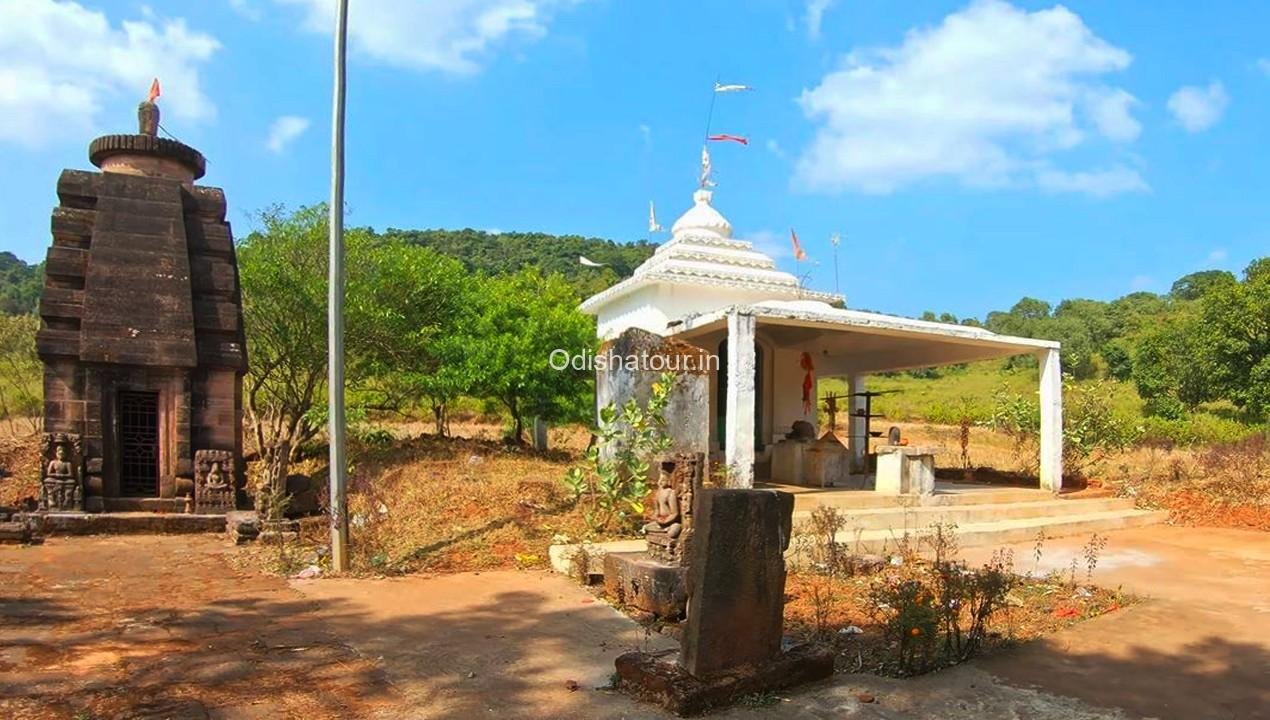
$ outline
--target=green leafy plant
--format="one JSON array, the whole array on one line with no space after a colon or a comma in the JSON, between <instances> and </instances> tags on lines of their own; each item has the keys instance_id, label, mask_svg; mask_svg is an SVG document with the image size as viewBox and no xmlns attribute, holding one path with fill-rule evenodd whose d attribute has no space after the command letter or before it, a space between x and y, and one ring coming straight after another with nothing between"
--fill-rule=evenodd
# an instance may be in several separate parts
<instances>
[{"instance_id":1,"label":"green leafy plant","mask_svg":"<svg viewBox=\"0 0 1270 720\"><path fill-rule=\"evenodd\" d=\"M648 401L643 406L633 398L620 407L611 404L600 410L599 426L595 431L598 442L588 449L583 463L570 469L562 480L575 500L583 505L583 515L590 531L596 533L608 530L631 530L633 521L643 517L645 501L651 489L648 479L651 459L671 448L671 440L665 433L666 423L664 415L676 378L673 373L664 373L653 383Z\"/></svg>"}]
</instances>

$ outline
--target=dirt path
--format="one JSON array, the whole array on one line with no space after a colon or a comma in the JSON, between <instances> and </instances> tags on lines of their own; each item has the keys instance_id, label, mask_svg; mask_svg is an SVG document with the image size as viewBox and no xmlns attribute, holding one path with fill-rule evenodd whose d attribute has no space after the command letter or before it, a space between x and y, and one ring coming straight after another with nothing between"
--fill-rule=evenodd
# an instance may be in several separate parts
<instances>
[{"instance_id":1,"label":"dirt path","mask_svg":"<svg viewBox=\"0 0 1270 720\"><path fill-rule=\"evenodd\" d=\"M229 550L222 539L196 536L133 536L108 538L52 538L44 545L25 548L0 545L0 718L154 718L296 718L359 717L391 701L392 692L376 664L361 657L312 618L314 605L278 579L235 571L224 557Z\"/></svg>"},{"instance_id":2,"label":"dirt path","mask_svg":"<svg viewBox=\"0 0 1270 720\"><path fill-rule=\"evenodd\" d=\"M1073 627L1010 654L981 660L975 664L1009 683L1038 687L1144 717L1228 720L1264 720L1270 718L1270 533L1206 528L1185 528L1161 525L1112 533L1100 556L1093 580L1104 587L1121 586L1148 599L1142 604ZM1085 575L1082 547L1087 537L1045 541L1038 571L1067 570L1075 557L1079 576ZM1021 571L1032 567L1033 545L1015 545L1016 565ZM983 560L983 550L967 554L968 559Z\"/></svg>"},{"instance_id":3,"label":"dirt path","mask_svg":"<svg viewBox=\"0 0 1270 720\"><path fill-rule=\"evenodd\" d=\"M227 718L368 719L567 718L607 720L665 718L659 711L605 690L614 656L631 647L668 647L560 575L510 571L372 580L288 581L234 569L222 540L196 537L59 538L32 548L0 547L0 718ZM1138 717L1251 720L1270 717L1270 586L1270 535L1154 528L1112 534L1096 579L1152 595L1150 602L1079 625L1039 643L955 669L907 681L852 674L714 716L726 718L851 718L899 720L1121 720ZM1064 568L1083 540L1048 542L1045 563ZM877 702L861 703L861 692L875 696ZM1020 566L1031 547L1019 547Z\"/></svg>"}]
</instances>

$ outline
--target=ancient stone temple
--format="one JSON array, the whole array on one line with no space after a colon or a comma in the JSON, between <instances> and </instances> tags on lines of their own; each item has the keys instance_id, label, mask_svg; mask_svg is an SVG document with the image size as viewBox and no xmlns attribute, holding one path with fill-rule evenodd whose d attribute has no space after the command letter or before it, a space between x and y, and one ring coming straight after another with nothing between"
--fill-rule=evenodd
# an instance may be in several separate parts
<instances>
[{"instance_id":1,"label":"ancient stone temple","mask_svg":"<svg viewBox=\"0 0 1270 720\"><path fill-rule=\"evenodd\" d=\"M205 159L196 149L157 135L158 109L152 99L139 107L139 133L98 137L89 147L89 159L101 172L64 169L56 186L60 204L53 211L37 346L44 365L45 427L42 510L145 510L225 512L242 486L241 381L247 365L236 259L223 190L194 184L205 172ZM209 495L195 498L196 457L201 457L199 484Z\"/></svg>"}]
</instances>

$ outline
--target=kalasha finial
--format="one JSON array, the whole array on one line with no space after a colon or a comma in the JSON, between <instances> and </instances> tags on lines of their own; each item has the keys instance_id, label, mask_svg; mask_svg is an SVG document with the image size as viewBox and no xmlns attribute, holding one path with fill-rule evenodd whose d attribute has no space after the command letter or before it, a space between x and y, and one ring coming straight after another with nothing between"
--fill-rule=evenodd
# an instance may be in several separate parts
<instances>
[{"instance_id":1,"label":"kalasha finial","mask_svg":"<svg viewBox=\"0 0 1270 720\"><path fill-rule=\"evenodd\" d=\"M139 129L140 134L153 136L157 135L160 116L160 112L155 100L161 93L159 80L155 77L150 88L147 100L139 105L138 111Z\"/></svg>"}]
</instances>

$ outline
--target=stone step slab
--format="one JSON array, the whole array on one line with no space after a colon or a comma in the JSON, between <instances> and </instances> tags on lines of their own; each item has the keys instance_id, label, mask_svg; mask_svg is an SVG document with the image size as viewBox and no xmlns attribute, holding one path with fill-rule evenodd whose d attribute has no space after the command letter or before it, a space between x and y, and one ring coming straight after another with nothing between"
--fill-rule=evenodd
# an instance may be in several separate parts
<instances>
[{"instance_id":1,"label":"stone step slab","mask_svg":"<svg viewBox=\"0 0 1270 720\"><path fill-rule=\"evenodd\" d=\"M1019 502L988 505L976 504L922 506L903 508L838 509L848 530L902 529L923 530L936 523L963 525L1018 519L1042 517L1058 517L1134 508L1133 500L1125 498L1098 498L1085 500L1052 500L1040 502ZM812 510L795 511L794 520L796 524L809 522Z\"/></svg>"}]
</instances>

